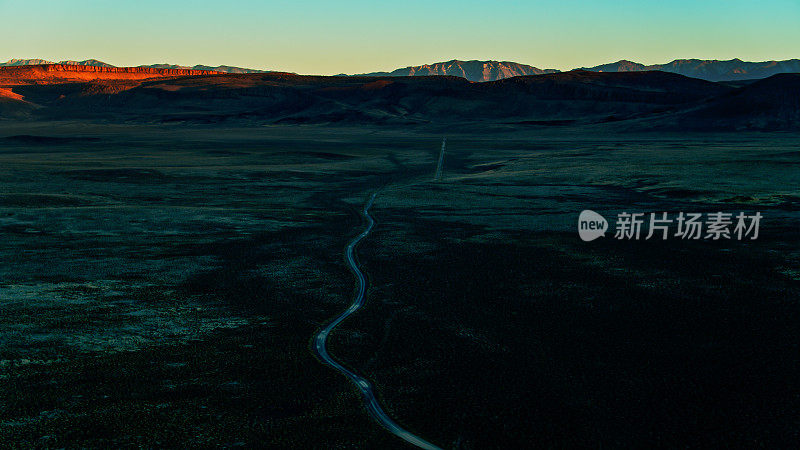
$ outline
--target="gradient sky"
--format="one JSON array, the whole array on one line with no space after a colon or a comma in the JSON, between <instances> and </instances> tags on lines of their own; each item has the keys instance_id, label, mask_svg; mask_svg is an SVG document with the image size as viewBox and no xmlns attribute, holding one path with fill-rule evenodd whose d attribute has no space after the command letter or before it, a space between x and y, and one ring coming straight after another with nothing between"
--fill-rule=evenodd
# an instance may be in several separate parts
<instances>
[{"instance_id":1,"label":"gradient sky","mask_svg":"<svg viewBox=\"0 0 800 450\"><path fill-rule=\"evenodd\" d=\"M543 68L569 69L628 59L647 64L668 62L678 58L765 60L800 58L800 0L638 0L474 1L468 0L328 1L322 0L272 1L242 0L210 1L0 0L0 59L37 58L52 60L96 58L121 67L156 63L226 65L314 74L360 73L456 59L490 59L515 61Z\"/></svg>"}]
</instances>

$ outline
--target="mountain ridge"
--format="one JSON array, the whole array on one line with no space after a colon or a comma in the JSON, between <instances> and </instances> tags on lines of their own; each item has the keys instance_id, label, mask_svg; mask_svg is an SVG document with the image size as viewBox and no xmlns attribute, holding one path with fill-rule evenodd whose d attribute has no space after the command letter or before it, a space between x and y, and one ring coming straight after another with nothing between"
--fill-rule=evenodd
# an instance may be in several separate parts
<instances>
[{"instance_id":1,"label":"mountain ridge","mask_svg":"<svg viewBox=\"0 0 800 450\"><path fill-rule=\"evenodd\" d=\"M751 62L736 58L729 60L677 59L667 63L646 65L626 59L596 66L573 69L597 72L629 72L660 71L678 74L713 82L763 79L780 73L800 73L800 59L778 60ZM430 76L443 75L458 76L473 81L483 82L492 81L518 76L537 75L562 72L556 69L540 69L536 67L515 62L490 60L484 61L472 60L468 61L452 60L449 61L402 68L389 72L372 72L354 76Z\"/></svg>"},{"instance_id":2,"label":"mountain ridge","mask_svg":"<svg viewBox=\"0 0 800 450\"><path fill-rule=\"evenodd\" d=\"M375 72L356 75L357 76L433 76L442 75L457 76L472 81L482 82L491 81L519 76L536 75L560 72L555 69L541 69L528 65L514 62L489 60L485 61L473 60L466 61L454 59L449 61L402 68L389 72Z\"/></svg>"},{"instance_id":3,"label":"mountain ridge","mask_svg":"<svg viewBox=\"0 0 800 450\"><path fill-rule=\"evenodd\" d=\"M622 60L590 67L575 69L598 72L626 72L659 71L668 72L715 82L722 81L737 81L763 79L781 73L800 73L800 59L774 60L755 62L746 61L736 58L729 60L694 59L677 59L667 63L646 65L630 60ZM482 60L455 60L406 67L387 72L381 71L354 75L340 74L340 76L370 76L387 77L410 76L455 76L478 82L494 81L518 76L539 75L561 72L556 69L542 69L529 65L510 61ZM161 69L200 70L228 73L269 73L269 71L223 65L215 66L201 65L187 66L163 63L159 64L143 65L137 67ZM116 66L94 59L75 61L71 60L55 62L40 59L13 59L4 63L0 63L0 67L32 65L53 64L81 66L90 66L114 68Z\"/></svg>"},{"instance_id":4,"label":"mountain ridge","mask_svg":"<svg viewBox=\"0 0 800 450\"><path fill-rule=\"evenodd\" d=\"M0 119L50 120L68 117L124 122L208 124L219 123L274 124L388 124L444 126L478 123L505 128L524 127L583 126L622 130L771 130L800 131L800 74L779 75L737 87L660 71L638 71L611 73L578 70L551 74L518 76L480 84L455 76L360 77L308 76L285 73L251 74L211 73L193 76L180 69L131 68L125 69L91 67L91 72L81 72L81 66L0 67ZM20 77L20 70L32 76L28 81Z\"/></svg>"},{"instance_id":5,"label":"mountain ridge","mask_svg":"<svg viewBox=\"0 0 800 450\"><path fill-rule=\"evenodd\" d=\"M646 65L627 60L623 60L582 69L590 71L605 72L651 71L658 70L711 81L733 81L768 78L773 75L784 73L800 73L800 59L792 59L779 61L775 60L756 62L750 62L735 58L730 60L677 59L665 64Z\"/></svg>"},{"instance_id":6,"label":"mountain ridge","mask_svg":"<svg viewBox=\"0 0 800 450\"><path fill-rule=\"evenodd\" d=\"M126 68L124 67L118 67L96 59L89 59L80 61L70 60L61 61L57 62L40 59L12 59L8 61L0 63L0 67L10 67L40 65L63 65L114 68ZM206 71L211 71L227 73L268 73L269 71L231 66L224 65L214 66L203 65L185 66L163 63L162 64L140 65L134 67L139 68L166 69Z\"/></svg>"},{"instance_id":7,"label":"mountain ridge","mask_svg":"<svg viewBox=\"0 0 800 450\"><path fill-rule=\"evenodd\" d=\"M270 71L237 67L224 65L214 66L203 65L185 66L163 63L161 64L141 65L136 67L148 68L165 69L199 70L206 70L227 73L269 73Z\"/></svg>"},{"instance_id":8,"label":"mountain ridge","mask_svg":"<svg viewBox=\"0 0 800 450\"><path fill-rule=\"evenodd\" d=\"M62 64L38 64L34 65L10 66L0 67L0 85L7 86L13 86L37 84L59 84L71 82L114 81L128 81L167 77L213 75L219 74L221 72L200 70L178 69L166 69L135 67L115 67Z\"/></svg>"}]
</instances>

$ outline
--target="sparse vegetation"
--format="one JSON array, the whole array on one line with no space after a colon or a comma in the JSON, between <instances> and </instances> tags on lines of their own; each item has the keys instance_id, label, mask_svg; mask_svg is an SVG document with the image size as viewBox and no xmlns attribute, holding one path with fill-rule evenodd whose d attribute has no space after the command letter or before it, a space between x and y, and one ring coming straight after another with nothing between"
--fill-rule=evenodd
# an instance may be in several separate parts
<instances>
[{"instance_id":1,"label":"sparse vegetation","mask_svg":"<svg viewBox=\"0 0 800 450\"><path fill-rule=\"evenodd\" d=\"M356 392L343 377L316 362L307 346L316 328L348 303L354 284L341 253L360 222L357 209L376 188L375 233L360 245L358 258L370 282L366 307L332 334L331 351L374 381L388 412L409 429L446 448L501 448L587 446L716 446L728 443L774 447L796 438L800 285L795 273L799 237L796 225L796 135L717 135L588 135L579 128L545 127L492 135L489 129L449 133L443 182L431 183L442 130L297 126L214 129L182 125L60 123L47 126L49 136L93 138L44 146L9 139L0 154L0 257L0 337L0 447L251 446L310 448L403 448L403 444L368 420ZM760 240L751 242L579 242L574 230L577 213L587 207L603 212L757 209L766 217ZM37 125L0 122L0 135L38 135Z\"/></svg>"}]
</instances>

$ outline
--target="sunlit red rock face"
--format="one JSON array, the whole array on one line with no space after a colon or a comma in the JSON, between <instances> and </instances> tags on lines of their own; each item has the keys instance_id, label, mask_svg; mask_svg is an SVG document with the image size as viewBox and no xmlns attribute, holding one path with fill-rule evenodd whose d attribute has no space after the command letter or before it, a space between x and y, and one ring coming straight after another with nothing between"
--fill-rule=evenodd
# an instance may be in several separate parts
<instances>
[{"instance_id":1,"label":"sunlit red rock face","mask_svg":"<svg viewBox=\"0 0 800 450\"><path fill-rule=\"evenodd\" d=\"M72 82L82 82L100 80L144 80L156 78L186 76L211 75L220 73L215 71L183 69L135 68L130 67L124 68L58 64L48 64L46 65L35 65L0 67L0 85L6 86L40 84L54 84Z\"/></svg>"},{"instance_id":2,"label":"sunlit red rock face","mask_svg":"<svg viewBox=\"0 0 800 450\"><path fill-rule=\"evenodd\" d=\"M19 94L14 93L11 89L4 88L0 88L0 97L2 98L6 98L14 100L23 100L23 96Z\"/></svg>"}]
</instances>

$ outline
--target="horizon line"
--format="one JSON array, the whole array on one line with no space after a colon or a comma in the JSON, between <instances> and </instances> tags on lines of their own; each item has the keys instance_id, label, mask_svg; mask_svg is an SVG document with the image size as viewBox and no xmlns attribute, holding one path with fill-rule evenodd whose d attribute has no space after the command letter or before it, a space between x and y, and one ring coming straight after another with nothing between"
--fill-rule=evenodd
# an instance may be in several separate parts
<instances>
[{"instance_id":1,"label":"horizon line","mask_svg":"<svg viewBox=\"0 0 800 450\"><path fill-rule=\"evenodd\" d=\"M585 65L568 69L542 66L506 59L498 59L454 58L419 64L403 65L397 65L387 70L373 70L366 72L350 72L336 71L328 73L318 73L294 71L288 69L272 68L264 68L248 65L226 64L198 64L190 65L166 62L159 62L147 64L127 65L118 65L110 62L106 59L92 57L83 59L63 59L55 60L43 58L9 58L1 63L7 63L14 61L40 60L49 62L43 64L61 64L67 61L79 62L93 60L120 68L129 68L146 67L159 64L177 66L181 68L192 69L197 66L213 67L228 67L269 72L279 72L303 75L320 75L325 76L348 75L358 75L383 72L388 73L397 70L413 67L421 67L450 62L494 62L520 64L543 70L554 70L565 72L582 69L588 69L599 66L624 62L628 62L647 66L664 65L679 61L701 61L724 62L738 61L746 63L764 63L800 60L798 57L785 59L744 59L737 57L725 59L692 57L688 58L674 58L667 62L655 63L648 63L640 62L634 59L625 58L593 65Z\"/></svg>"}]
</instances>

